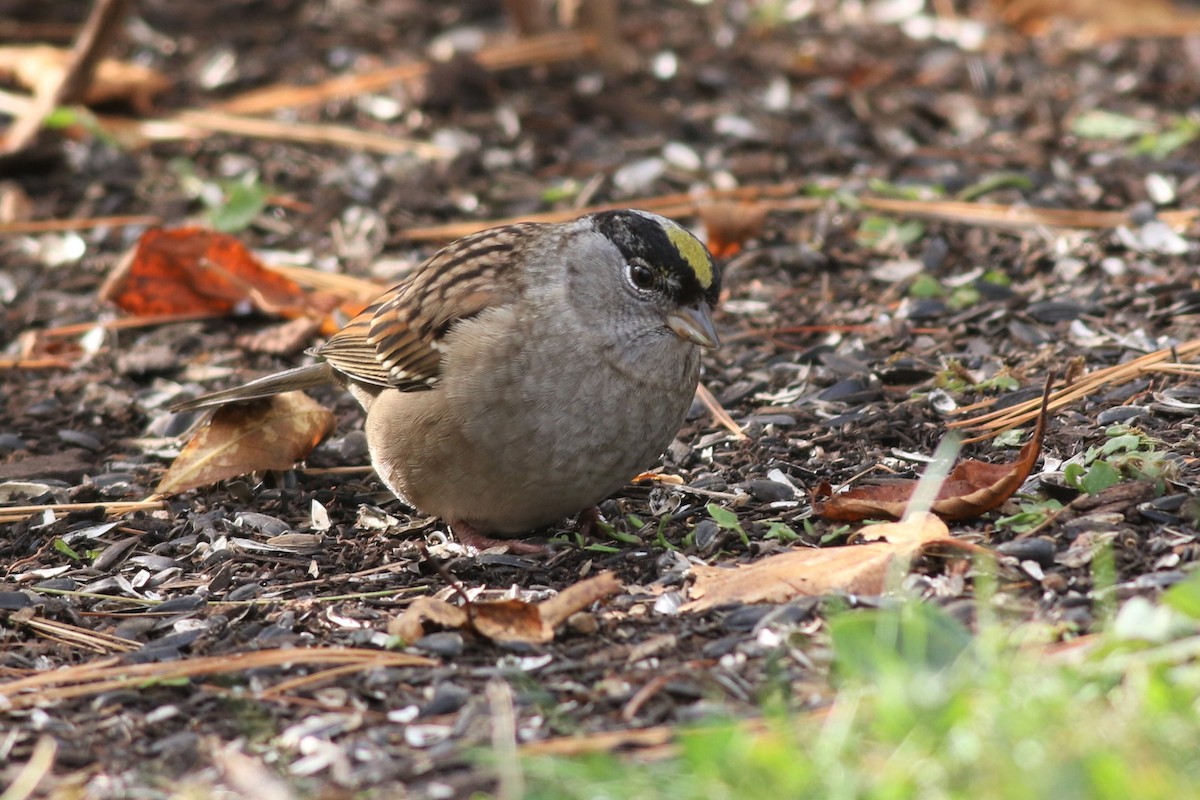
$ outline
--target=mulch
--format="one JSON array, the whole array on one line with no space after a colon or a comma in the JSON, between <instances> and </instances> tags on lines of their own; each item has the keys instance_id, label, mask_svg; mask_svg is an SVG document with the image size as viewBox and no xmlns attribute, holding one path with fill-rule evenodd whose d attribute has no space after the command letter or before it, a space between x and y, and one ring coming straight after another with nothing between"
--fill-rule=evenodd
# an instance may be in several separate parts
<instances>
[{"instance_id":1,"label":"mulch","mask_svg":"<svg viewBox=\"0 0 1200 800\"><path fill-rule=\"evenodd\" d=\"M0 514L4 505L77 503L77 510L0 523L0 685L73 667L186 663L202 658L295 647L297 660L174 679L59 684L0 713L0 775L7 783L45 735L59 746L49 785L85 784L87 796L166 796L180 783L235 786L229 750L256 754L304 794L381 790L403 783L414 796L457 796L493 788L494 774L473 753L491 746L494 717L511 712L521 744L600 734L674 727L715 713L754 716L768 695L803 713L829 696L823 598L678 615L692 565L743 563L784 549L844 542L847 529L810 516L809 489L884 474L913 477L946 431L946 405L1010 396L997 375L1036 396L1048 371L1091 371L1199 337L1194 222L1177 242L1155 226L1155 211L1200 206L1196 141L1158 158L1074 134L1071 121L1094 108L1120 112L1166 130L1200 86L1191 40L1123 40L1077 47L1064 23L1033 39L996 21L987 3L963 4L961 23L987 21L987 45L975 50L828 2L792 20L788 4L715 4L623 2L620 23L640 69L607 73L593 57L492 72L464 57L437 64L425 81L295 111L296 118L433 141L458 152L444 161L226 135L125 149L101 138L48 132L29 161L2 164L39 219L151 214L179 226L204 211L186 185L256 173L278 199L238 237L258 253L385 282L433 251L406 229L722 187L800 181L822 200L813 211L775 210L724 266L726 294L717 322L726 344L706 360L704 383L747 434L737 439L698 402L661 465L683 485L634 484L600 507L621 538L584 533L576 520L539 533L559 546L550 558L461 551L437 523L406 512L366 468L367 460L357 405L334 389L313 395L337 414L337 429L298 470L239 478L169 498L164 506L109 517L88 503L141 500L152 493L192 419L165 411L182 386L215 388L301 359L246 351L238 338L276 324L260 315L91 333L55 340L41 353L70 367L0 368ZM1024 488L1069 510L1029 537L995 523L1016 505L951 530L1001 553L998 603L1005 618L1071 637L1093 630L1100 600L1157 593L1181 579L1197 558L1195 376L1149 372L1056 412L1046 434L1043 469ZM431 42L503 37L509 22L487 3L323 4L285 1L141 5L118 51L175 79L159 108L196 108L272 82L311 83L340 72L427 57ZM14 359L37 332L114 317L95 297L106 275L144 229L136 226L0 237L0 346ZM550 644L498 644L462 631L439 631L396 649L386 626L415 596L540 599L606 569L625 587L605 604L573 616ZM874 214L845 200L860 193L959 192L1001 176L987 203L1132 212L1125 229L1008 228ZM1098 496L1081 495L1062 480L1062 463L1103 445L1116 424L1133 425L1156 443L1158 483L1128 480ZM972 569L965 561L925 557L899 588L972 623ZM79 22L88 4L63 2L26 7L29 23ZM1095 593L1090 561L1107 545L1115 557L1116 585ZM305 661L304 648L353 647L354 659L338 666ZM749 540L712 522L708 503L734 508ZM966 449L976 459L1012 458L984 441ZM765 537L774 521L793 527L797 543ZM946 290L914 296L917 275ZM313 503L327 510L332 527L313 526ZM871 607L886 599L856 596L835 603Z\"/></svg>"}]
</instances>

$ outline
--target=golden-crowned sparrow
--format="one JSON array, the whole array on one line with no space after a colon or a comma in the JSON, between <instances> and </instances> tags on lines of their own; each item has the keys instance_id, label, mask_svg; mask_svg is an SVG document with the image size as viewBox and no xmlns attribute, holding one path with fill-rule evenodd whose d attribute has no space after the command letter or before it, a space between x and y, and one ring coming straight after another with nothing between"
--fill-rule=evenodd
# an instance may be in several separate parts
<instances>
[{"instance_id":1,"label":"golden-crowned sparrow","mask_svg":"<svg viewBox=\"0 0 1200 800\"><path fill-rule=\"evenodd\" d=\"M693 398L699 375L699 348L718 345L710 313L719 292L719 272L704 245L673 221L638 209L597 212L563 224L515 224L482 231L447 245L311 353L320 361L178 404L176 410L218 405L334 382L346 386L366 411L366 432L372 463L383 482L409 506L446 520L464 544L491 545L490 536L515 537L597 504L660 456L679 428Z\"/></svg>"}]
</instances>

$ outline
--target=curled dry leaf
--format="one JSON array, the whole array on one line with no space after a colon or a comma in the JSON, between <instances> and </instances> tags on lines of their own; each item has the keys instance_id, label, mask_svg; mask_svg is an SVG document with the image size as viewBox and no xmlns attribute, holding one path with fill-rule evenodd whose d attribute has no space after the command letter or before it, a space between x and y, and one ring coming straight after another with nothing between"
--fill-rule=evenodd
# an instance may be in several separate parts
<instances>
[{"instance_id":1,"label":"curled dry leaf","mask_svg":"<svg viewBox=\"0 0 1200 800\"><path fill-rule=\"evenodd\" d=\"M295 355L301 352L322 327L321 321L313 318L305 317L290 320L236 337L236 344L247 351L283 356Z\"/></svg>"},{"instance_id":2,"label":"curled dry leaf","mask_svg":"<svg viewBox=\"0 0 1200 800\"><path fill-rule=\"evenodd\" d=\"M631 484L649 483L652 484L656 483L661 485L670 486L679 486L684 485L685 481L678 475L650 471L646 471L639 474L630 480Z\"/></svg>"},{"instance_id":3,"label":"curled dry leaf","mask_svg":"<svg viewBox=\"0 0 1200 800\"><path fill-rule=\"evenodd\" d=\"M234 236L199 228L181 228L172 230L152 229L144 233L133 251L124 258L105 282L100 292L101 299L110 301L128 313L138 316L164 316L207 313L224 314L252 309L289 318L313 316L326 319L338 300L330 295L307 292L296 282L267 268Z\"/></svg>"},{"instance_id":4,"label":"curled dry leaf","mask_svg":"<svg viewBox=\"0 0 1200 800\"><path fill-rule=\"evenodd\" d=\"M538 605L515 599L490 602L475 602L463 608L434 598L420 598L407 607L403 613L389 624L388 633L409 643L424 636L426 622L445 628L469 628L480 635L497 642L545 643L552 640L556 630L570 615L620 590L621 584L612 572L604 572L571 586Z\"/></svg>"},{"instance_id":5,"label":"curled dry leaf","mask_svg":"<svg viewBox=\"0 0 1200 800\"><path fill-rule=\"evenodd\" d=\"M740 252L745 241L757 235L762 229L768 209L766 204L754 202L740 202L717 201L700 207L699 214L705 225L708 241L708 246L713 255L718 258L729 258Z\"/></svg>"},{"instance_id":6,"label":"curled dry leaf","mask_svg":"<svg viewBox=\"0 0 1200 800\"><path fill-rule=\"evenodd\" d=\"M1016 460L1010 463L991 463L974 460L965 460L958 463L942 485L930 510L947 521L959 521L972 519L996 508L1012 496L1027 478L1038 458L1045 431L1051 378L1047 380L1040 414L1031 439L1022 448ZM835 495L829 483L824 481L814 492L813 510L815 514L837 521L860 521L868 519L901 519L918 480L899 480L887 484L863 486Z\"/></svg>"},{"instance_id":7,"label":"curled dry leaf","mask_svg":"<svg viewBox=\"0 0 1200 800\"><path fill-rule=\"evenodd\" d=\"M695 581L689 592L690 600L681 607L684 612L699 612L730 603L782 603L798 596L816 596L838 593L878 595L886 588L886 580L892 569L903 569L915 554L926 547L944 546L962 551L987 552L983 547L952 539L945 523L930 513L909 521L871 525L861 532L872 539L869 543L816 549L800 549L774 555L753 563L731 567L694 566Z\"/></svg>"},{"instance_id":8,"label":"curled dry leaf","mask_svg":"<svg viewBox=\"0 0 1200 800\"><path fill-rule=\"evenodd\" d=\"M206 425L196 433L173 463L156 489L158 494L171 494L259 470L286 470L305 457L334 428L334 415L301 392L289 392L262 400L219 407Z\"/></svg>"},{"instance_id":9,"label":"curled dry leaf","mask_svg":"<svg viewBox=\"0 0 1200 800\"><path fill-rule=\"evenodd\" d=\"M407 643L412 643L424 636L426 623L446 629L457 629L467 627L469 619L465 609L442 600L429 597L418 597L411 602L399 616L391 620L388 626L388 635L398 637Z\"/></svg>"}]
</instances>

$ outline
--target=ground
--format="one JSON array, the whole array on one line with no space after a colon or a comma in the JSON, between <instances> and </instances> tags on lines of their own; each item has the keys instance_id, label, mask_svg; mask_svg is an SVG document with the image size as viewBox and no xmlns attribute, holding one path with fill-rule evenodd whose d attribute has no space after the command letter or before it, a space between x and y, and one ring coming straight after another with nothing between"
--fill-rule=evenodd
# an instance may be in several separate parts
<instances>
[{"instance_id":1,"label":"ground","mask_svg":"<svg viewBox=\"0 0 1200 800\"><path fill-rule=\"evenodd\" d=\"M559 547L551 557L465 553L444 541L442 525L405 512L366 468L367 462L357 405L335 389L314 396L336 411L337 429L297 470L244 477L169 498L169 508L108 517L86 503L149 497L192 420L165 410L182 390L214 389L303 359L249 351L239 338L276 323L257 315L148 327L40 342L38 354L70 365L18 365L37 333L116 317L96 292L144 224L17 236L0 228L0 344L13 366L0 367L0 504L81 502L80 510L0 524L0 679L6 682L85 662L161 663L284 647L344 646L389 653L388 623L416 594L543 597L606 569L624 584L615 598L572 619L549 644L503 646L457 630L437 632L400 650L430 664L363 662L304 681L323 667L301 661L175 681L97 687L0 713L0 763L22 765L46 733L59 743L51 786L83 785L88 797L165 796L178 786L236 785L236 753L255 753L305 795L389 791L402 782L414 796L458 796L494 788L495 770L476 751L491 746L496 716L510 704L519 742L675 725L718 711L753 716L767 696L807 712L825 697L824 604L818 599L678 615L662 597L684 597L693 565L747 562L789 548L843 543L847 528L811 516L810 490L884 471L912 476L945 433L955 405L1037 395L1049 370L1077 376L1198 338L1195 221L1177 230L1161 221L1200 204L1196 121L1179 115L1200 89L1200 53L1193 38L1083 40L1084 23L1051 18L1036 37L1001 20L997 5L952 3L890 19L884 3L621 3L620 51L502 70L465 57L437 60L450 45L511 38L513 22L490 3L231 2L139 4L114 54L158 69L175 83L143 116L205 108L271 83L306 84L395 63L435 60L426 77L283 112L280 117L428 141L452 152L440 159L224 134L131 147L101 136L48 132L31 151L0 163L37 220L151 214L170 227L204 219L201 191L251 174L272 196L239 238L267 260L335 270L385 283L435 249L412 230L715 188L776 187L763 223L723 265L722 349L706 357L703 382L746 435L738 439L698 402L660 466L683 486L638 483L600 507L618 535L584 534L575 520L540 533ZM1071 509L1024 537L1015 502L951 531L1004 554L997 569L1002 616L1072 638L1095 625L1094 554L1112 552L1112 592L1152 596L1181 579L1197 557L1195 372L1146 371L1053 412L1024 510L1055 499ZM1069 227L885 214L861 204L864 198L965 199L1011 207L1123 212L1122 220ZM971 622L974 571L963 561L925 558L900 588ZM20 22L64 42L87 12L87 3L30 4ZM1121 482L1106 492L1081 494L1065 461L1110 462ZM313 532L312 502L327 510L332 527L294 547L270 536ZM678 218L711 239L721 220L686 209ZM714 522L708 503L734 509L747 537ZM971 458L1012 459L1012 448L968 444ZM394 525L365 525L362 506L385 508ZM121 640L74 639L41 619ZM797 543L766 536L775 520L801 534ZM882 598L855 596L837 602L873 607Z\"/></svg>"}]
</instances>

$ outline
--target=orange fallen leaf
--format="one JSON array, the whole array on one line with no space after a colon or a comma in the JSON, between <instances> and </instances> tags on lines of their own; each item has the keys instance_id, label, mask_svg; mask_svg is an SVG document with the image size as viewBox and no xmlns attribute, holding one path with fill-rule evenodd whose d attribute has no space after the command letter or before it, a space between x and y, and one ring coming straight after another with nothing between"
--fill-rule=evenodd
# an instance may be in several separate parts
<instances>
[{"instance_id":1,"label":"orange fallen leaf","mask_svg":"<svg viewBox=\"0 0 1200 800\"><path fill-rule=\"evenodd\" d=\"M704 205L699 208L699 215L705 225L710 252L717 258L729 258L740 252L745 241L757 235L762 229L768 209L766 204L751 202L736 202L718 201Z\"/></svg>"},{"instance_id":2,"label":"orange fallen leaf","mask_svg":"<svg viewBox=\"0 0 1200 800\"><path fill-rule=\"evenodd\" d=\"M684 481L682 477L673 474L648 471L640 473L630 480L630 484L649 483L656 483L661 485L676 486L684 485Z\"/></svg>"},{"instance_id":3,"label":"orange fallen leaf","mask_svg":"<svg viewBox=\"0 0 1200 800\"><path fill-rule=\"evenodd\" d=\"M259 470L286 470L302 459L334 428L334 418L332 413L301 392L288 392L267 399L219 407L205 426L201 428L175 460L156 489L157 494L172 494Z\"/></svg>"},{"instance_id":4,"label":"orange fallen leaf","mask_svg":"<svg viewBox=\"0 0 1200 800\"><path fill-rule=\"evenodd\" d=\"M589 606L594 602L617 592L622 585L612 572L603 572L591 578L572 585L548 600L535 604L515 599L474 602L463 608L432 598L420 598L408 606L403 613L389 624L388 633L410 643L425 635L426 622L447 628L466 628L496 642L544 643L553 640L556 628L572 614Z\"/></svg>"},{"instance_id":5,"label":"orange fallen leaf","mask_svg":"<svg viewBox=\"0 0 1200 800\"><path fill-rule=\"evenodd\" d=\"M308 295L299 284L265 268L242 243L233 236L198 228L181 228L172 230L152 229L145 232L133 252L123 260L101 288L100 299L111 301L126 312L139 316L188 314L204 312L225 313L253 308L290 317L303 316L308 305Z\"/></svg>"},{"instance_id":6,"label":"orange fallen leaf","mask_svg":"<svg viewBox=\"0 0 1200 800\"><path fill-rule=\"evenodd\" d=\"M798 596L816 596L838 593L877 595L884 591L889 573L894 569L907 566L907 562L923 548L943 546L969 552L987 552L985 548L953 539L943 521L929 513L909 521L868 526L861 533L872 538L869 543L813 549L798 549L771 556L752 563L732 567L694 566L695 581L689 592L690 599L680 610L687 612L704 611L727 603L782 603Z\"/></svg>"},{"instance_id":7,"label":"orange fallen leaf","mask_svg":"<svg viewBox=\"0 0 1200 800\"><path fill-rule=\"evenodd\" d=\"M1021 449L1016 460L1010 463L991 463L965 459L956 465L942 485L930 510L947 521L959 521L972 519L996 508L1012 496L1027 478L1038 458L1046 427L1047 405L1052 377L1047 380L1041 411L1031 439ZM901 519L918 480L898 480L887 484L860 486L835 496L829 482L823 482L814 493L813 510L815 514L837 521L860 521L868 519Z\"/></svg>"}]
</instances>

